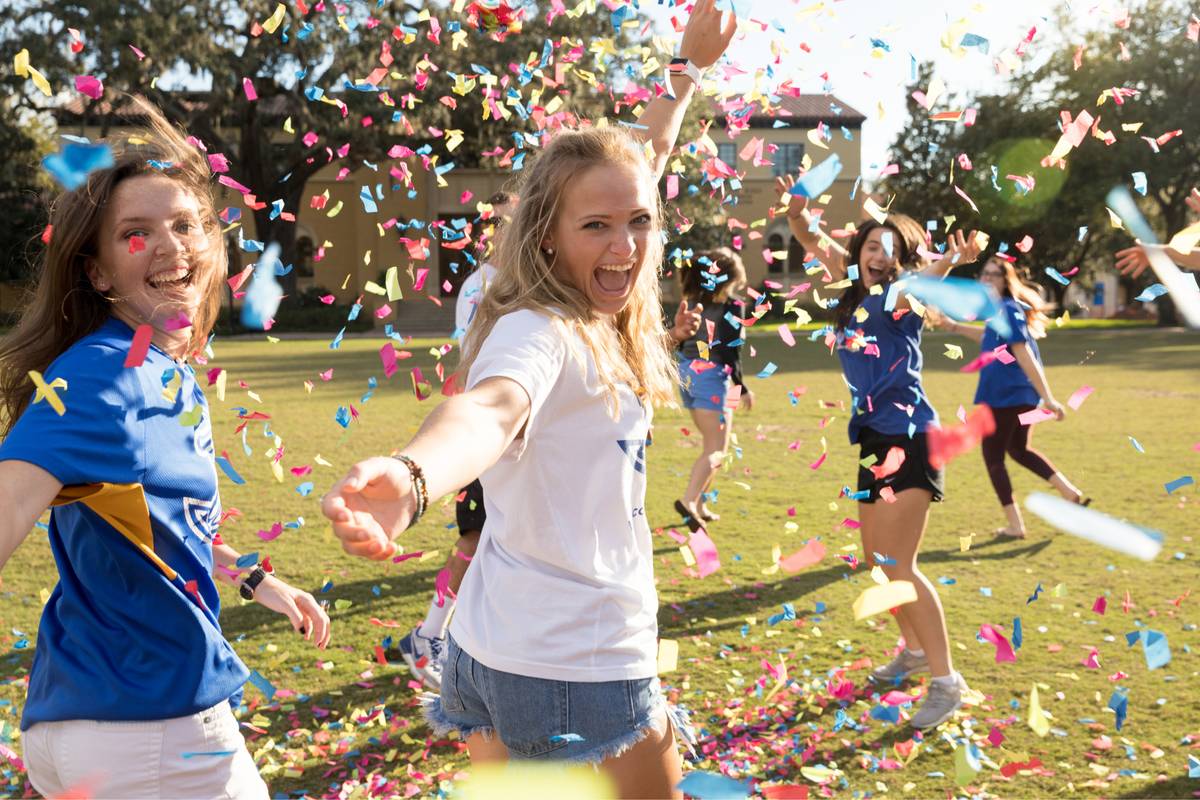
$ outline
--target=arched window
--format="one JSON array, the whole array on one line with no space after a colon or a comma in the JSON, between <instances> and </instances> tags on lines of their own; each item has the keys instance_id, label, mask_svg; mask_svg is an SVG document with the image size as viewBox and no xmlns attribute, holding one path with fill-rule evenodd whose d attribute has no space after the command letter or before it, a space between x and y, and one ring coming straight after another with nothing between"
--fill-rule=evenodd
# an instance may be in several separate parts
<instances>
[{"instance_id":1,"label":"arched window","mask_svg":"<svg viewBox=\"0 0 1200 800\"><path fill-rule=\"evenodd\" d=\"M783 236L779 233L772 233L767 238L767 248L773 253L773 260L768 266L768 272L771 274L778 274L783 272L785 267L785 260L777 255L783 251L785 246Z\"/></svg>"}]
</instances>

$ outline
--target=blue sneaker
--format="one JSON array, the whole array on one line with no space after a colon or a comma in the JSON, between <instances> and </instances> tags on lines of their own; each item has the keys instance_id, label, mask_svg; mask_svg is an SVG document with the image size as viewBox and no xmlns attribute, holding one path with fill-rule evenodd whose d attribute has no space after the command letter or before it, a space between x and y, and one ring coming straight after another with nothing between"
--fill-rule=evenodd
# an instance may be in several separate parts
<instances>
[{"instance_id":1,"label":"blue sneaker","mask_svg":"<svg viewBox=\"0 0 1200 800\"><path fill-rule=\"evenodd\" d=\"M419 625L399 641L398 646L401 655L415 678L434 691L440 691L442 669L445 650L445 639L421 636Z\"/></svg>"}]
</instances>

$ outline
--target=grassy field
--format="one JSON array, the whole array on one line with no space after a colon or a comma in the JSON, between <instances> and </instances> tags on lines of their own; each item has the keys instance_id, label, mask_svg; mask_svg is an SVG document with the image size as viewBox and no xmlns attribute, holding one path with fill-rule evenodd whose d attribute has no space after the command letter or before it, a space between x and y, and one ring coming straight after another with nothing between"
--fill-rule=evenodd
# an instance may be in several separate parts
<instances>
[{"instance_id":1,"label":"grassy field","mask_svg":"<svg viewBox=\"0 0 1200 800\"><path fill-rule=\"evenodd\" d=\"M760 404L735 422L739 448L717 485L722 519L711 528L723 567L705 580L689 577L676 542L662 531L680 524L671 511L699 445L682 411L659 411L649 461L648 512L656 537L661 636L680 642L680 666L662 680L702 727L705 759L694 768L772 783L795 783L836 796L1189 797L1200 791L1200 779L1188 778L1188 754L1200 756L1199 597L1187 596L1196 587L1200 506L1194 484L1168 495L1163 484L1184 475L1200 475L1200 338L1179 332L1144 330L1058 330L1042 347L1052 384L1061 401L1085 383L1096 390L1065 422L1039 425L1034 442L1106 512L1164 532L1166 546L1156 562L1144 564L1059 533L1031 518L1026 542L997 542L989 533L1003 521L976 451L949 465L947 501L933 509L922 563L943 594L958 667L984 699L917 743L910 728L871 717L876 702L864 685L869 663L886 660L897 635L885 616L856 623L850 605L872 579L836 556L856 554L857 533L843 523L857 511L838 491L854 479L857 453L846 443L846 391L833 358L805 339L789 349L771 329L750 339L747 375L773 361L779 370L767 379L750 378ZM247 480L243 487L221 480L224 504L243 513L222 529L234 547L270 556L280 575L328 600L335 628L333 647L321 654L298 641L283 619L225 593L224 625L244 660L279 689L271 700L248 686L247 737L276 795L335 795L345 780L358 782L357 794L429 795L451 789L470 767L460 742L432 739L416 710L416 692L405 669L379 663L376 649L420 619L454 535L452 505L442 502L402 540L407 551L425 556L386 566L343 556L319 514L317 498L354 460L402 445L435 401L415 400L409 368L433 376L435 341L411 341L401 372L385 380L378 354L382 339L348 339L335 351L324 341L217 341L215 365L230 371L225 402L210 391L217 445ZM0 610L4 659L0 740L19 751L17 728L42 600L56 578L44 532L36 531L4 570ZM968 341L932 334L925 341L927 391L945 420L972 400L975 380L942 354L948 341L973 354ZM829 545L825 561L791 577L772 570L772 547L788 555L813 536ZM996 625L1011 635L1013 618L1021 617L1025 639L1014 663L995 663L993 646L976 638L982 623ZM1139 646L1127 647L1124 635L1143 627L1166 633L1173 659L1151 672ZM956 752L970 739L982 753L981 771L956 781ZM1052 730L1039 738L1026 723L1034 684ZM246 451L234 430L238 405L271 415L247 428ZM1127 690L1129 716L1119 732L1107 703L1117 686ZM281 438L285 481L275 481L267 453ZM279 521L302 523L269 543L256 535ZM5 765L9 793L25 792L21 770ZM338 407L353 405L359 416L345 430L334 420ZM1040 487L1033 475L1013 472L1019 496ZM779 690L763 662L786 668L787 682ZM768 625L785 602L793 605L796 619ZM287 469L312 464L313 474L295 479ZM1084 665L1093 647L1099 651L1099 669ZM811 470L825 439L829 458ZM1092 611L1098 597L1108 598L1106 614ZM305 480L316 484L309 497L296 491ZM372 375L380 384L364 403Z\"/></svg>"}]
</instances>

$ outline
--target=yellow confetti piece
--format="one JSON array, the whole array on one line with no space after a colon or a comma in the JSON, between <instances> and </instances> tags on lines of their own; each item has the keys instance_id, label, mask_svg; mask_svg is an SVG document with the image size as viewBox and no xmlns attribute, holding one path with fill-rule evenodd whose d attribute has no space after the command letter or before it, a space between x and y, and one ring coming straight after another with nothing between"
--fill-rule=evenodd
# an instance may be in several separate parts
<instances>
[{"instance_id":1,"label":"yellow confetti piece","mask_svg":"<svg viewBox=\"0 0 1200 800\"><path fill-rule=\"evenodd\" d=\"M873 198L867 197L863 204L863 208L877 223L882 224L886 221L887 211L883 208L879 206Z\"/></svg>"},{"instance_id":2,"label":"yellow confetti piece","mask_svg":"<svg viewBox=\"0 0 1200 800\"><path fill-rule=\"evenodd\" d=\"M1041 707L1037 685L1034 683L1031 690L1029 702L1028 724L1033 731L1040 737L1045 737L1049 731L1050 726L1045 713Z\"/></svg>"},{"instance_id":3,"label":"yellow confetti piece","mask_svg":"<svg viewBox=\"0 0 1200 800\"><path fill-rule=\"evenodd\" d=\"M428 561L440 558L440 551L438 550L424 551L418 559L418 563L422 563Z\"/></svg>"},{"instance_id":4,"label":"yellow confetti piece","mask_svg":"<svg viewBox=\"0 0 1200 800\"><path fill-rule=\"evenodd\" d=\"M957 360L964 358L963 350L961 346L949 343L945 343L946 350L945 354L948 358Z\"/></svg>"},{"instance_id":5,"label":"yellow confetti piece","mask_svg":"<svg viewBox=\"0 0 1200 800\"><path fill-rule=\"evenodd\" d=\"M385 277L385 285L388 301L394 301L401 300L403 296L398 277L399 273L397 266L388 267Z\"/></svg>"},{"instance_id":6,"label":"yellow confetti piece","mask_svg":"<svg viewBox=\"0 0 1200 800\"><path fill-rule=\"evenodd\" d=\"M694 555L691 550L687 545L683 545L679 549L684 562L687 567L692 567L696 565L696 561Z\"/></svg>"},{"instance_id":7,"label":"yellow confetti piece","mask_svg":"<svg viewBox=\"0 0 1200 800\"><path fill-rule=\"evenodd\" d=\"M68 382L61 377L47 383L41 373L35 370L31 370L27 373L35 385L36 390L33 404L45 399L58 416L63 416L66 411L65 403L58 397L56 390L60 389L64 391L68 389Z\"/></svg>"},{"instance_id":8,"label":"yellow confetti piece","mask_svg":"<svg viewBox=\"0 0 1200 800\"><path fill-rule=\"evenodd\" d=\"M915 586L909 581L900 580L870 587L863 591L852 605L856 621L887 611L894 607L917 601Z\"/></svg>"},{"instance_id":9,"label":"yellow confetti piece","mask_svg":"<svg viewBox=\"0 0 1200 800\"><path fill-rule=\"evenodd\" d=\"M217 377L216 382L217 395L220 402L224 402L225 400L226 389L228 374L227 370L222 369Z\"/></svg>"},{"instance_id":10,"label":"yellow confetti piece","mask_svg":"<svg viewBox=\"0 0 1200 800\"><path fill-rule=\"evenodd\" d=\"M959 537L960 545L960 552L968 552L972 544L975 534L973 533Z\"/></svg>"},{"instance_id":11,"label":"yellow confetti piece","mask_svg":"<svg viewBox=\"0 0 1200 800\"><path fill-rule=\"evenodd\" d=\"M53 95L50 84L46 77L34 67L30 66L28 68L29 75L35 85L45 96L50 97Z\"/></svg>"},{"instance_id":12,"label":"yellow confetti piece","mask_svg":"<svg viewBox=\"0 0 1200 800\"><path fill-rule=\"evenodd\" d=\"M199 424L203 417L203 407L197 406L192 409L179 415L178 420L179 424L183 427L194 427Z\"/></svg>"},{"instance_id":13,"label":"yellow confetti piece","mask_svg":"<svg viewBox=\"0 0 1200 800\"><path fill-rule=\"evenodd\" d=\"M373 281L368 280L363 287L366 292L380 296L384 296L387 294L387 290Z\"/></svg>"},{"instance_id":14,"label":"yellow confetti piece","mask_svg":"<svg viewBox=\"0 0 1200 800\"><path fill-rule=\"evenodd\" d=\"M657 674L662 674L676 671L678 664L679 646L677 641L664 639L659 641L657 661Z\"/></svg>"},{"instance_id":15,"label":"yellow confetti piece","mask_svg":"<svg viewBox=\"0 0 1200 800\"><path fill-rule=\"evenodd\" d=\"M271 17L266 20L262 23L262 28L268 33L273 34L279 26L283 20L286 12L286 7L282 4L278 4Z\"/></svg>"}]
</instances>

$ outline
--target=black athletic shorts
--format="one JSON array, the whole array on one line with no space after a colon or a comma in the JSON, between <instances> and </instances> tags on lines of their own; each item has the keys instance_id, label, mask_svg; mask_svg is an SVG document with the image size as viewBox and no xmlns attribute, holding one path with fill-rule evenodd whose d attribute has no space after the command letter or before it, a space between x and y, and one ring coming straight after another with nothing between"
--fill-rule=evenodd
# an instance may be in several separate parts
<instances>
[{"instance_id":1,"label":"black athletic shorts","mask_svg":"<svg viewBox=\"0 0 1200 800\"><path fill-rule=\"evenodd\" d=\"M456 519L460 536L466 533L482 531L486 517L483 492L481 482L477 479L463 489L463 498L456 503Z\"/></svg>"},{"instance_id":2,"label":"black athletic shorts","mask_svg":"<svg viewBox=\"0 0 1200 800\"><path fill-rule=\"evenodd\" d=\"M869 491L870 495L859 502L873 503L880 498L880 489L890 486L894 494L913 487L931 491L933 501L938 502L944 499L944 471L933 467L929 462L926 434L922 433L915 434L911 438L905 435L885 435L864 427L859 433L858 442L860 446L860 464L857 487L859 491ZM904 450L905 458L898 470L892 474L878 479L869 467L862 466L861 461L875 455L873 466L883 465L889 451L893 446Z\"/></svg>"}]
</instances>

